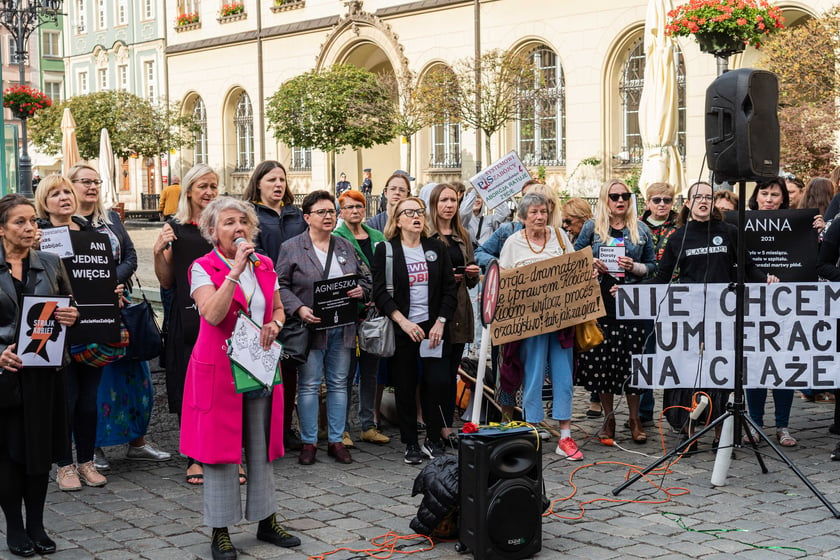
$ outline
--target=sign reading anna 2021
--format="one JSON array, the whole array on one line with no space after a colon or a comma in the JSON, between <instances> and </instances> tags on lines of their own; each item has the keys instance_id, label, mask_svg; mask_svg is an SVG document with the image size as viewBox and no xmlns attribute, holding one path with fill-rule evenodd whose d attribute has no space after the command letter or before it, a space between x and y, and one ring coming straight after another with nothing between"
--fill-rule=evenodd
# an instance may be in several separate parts
<instances>
[{"instance_id":1,"label":"sign reading anna 2021","mask_svg":"<svg viewBox=\"0 0 840 560\"><path fill-rule=\"evenodd\" d=\"M633 355L631 386L647 388L713 388L730 389L734 388L735 292L726 284L686 284L621 286L616 295L616 310L618 319L654 320L655 354ZM744 327L744 386L748 388L825 389L840 387L840 283L803 283L750 284L746 286Z\"/></svg>"}]
</instances>

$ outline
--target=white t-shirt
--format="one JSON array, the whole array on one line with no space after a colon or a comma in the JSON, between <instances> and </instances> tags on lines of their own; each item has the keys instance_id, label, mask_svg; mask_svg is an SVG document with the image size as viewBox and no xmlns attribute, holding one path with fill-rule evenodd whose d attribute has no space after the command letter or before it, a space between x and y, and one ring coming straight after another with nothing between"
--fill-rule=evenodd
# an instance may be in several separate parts
<instances>
[{"instance_id":1,"label":"white t-shirt","mask_svg":"<svg viewBox=\"0 0 840 560\"><path fill-rule=\"evenodd\" d=\"M422 244L414 248L410 248L402 245L405 256L409 279L410 289L410 306L408 319L415 323L419 323L428 320L429 316L428 275L428 264L426 260Z\"/></svg>"},{"instance_id":2,"label":"white t-shirt","mask_svg":"<svg viewBox=\"0 0 840 560\"><path fill-rule=\"evenodd\" d=\"M532 247L538 251L543 246L537 242L532 241L529 248L524 229L518 231L511 235L505 243L501 251L499 261L500 266L505 269L523 266L554 257L573 251L573 247L564 230L559 230L567 251L563 251L553 228L547 228L549 235L545 249L537 254L531 248Z\"/></svg>"},{"instance_id":3,"label":"white t-shirt","mask_svg":"<svg viewBox=\"0 0 840 560\"><path fill-rule=\"evenodd\" d=\"M249 265L242 273L239 278L240 285L236 287L243 291L249 304L249 317L259 324L262 324L262 321L265 316L266 306L265 298L257 283L255 276ZM199 263L194 263L191 267L191 274L190 295L192 296L198 288L207 285L214 285L207 271ZM274 291L279 290L279 284L275 279Z\"/></svg>"},{"instance_id":4,"label":"white t-shirt","mask_svg":"<svg viewBox=\"0 0 840 560\"><path fill-rule=\"evenodd\" d=\"M335 253L333 253L331 260L329 273L328 274L328 279L332 279L340 277L344 275L340 265L337 260ZM313 245L313 248L317 257L323 268L326 267L327 252L322 251Z\"/></svg>"}]
</instances>

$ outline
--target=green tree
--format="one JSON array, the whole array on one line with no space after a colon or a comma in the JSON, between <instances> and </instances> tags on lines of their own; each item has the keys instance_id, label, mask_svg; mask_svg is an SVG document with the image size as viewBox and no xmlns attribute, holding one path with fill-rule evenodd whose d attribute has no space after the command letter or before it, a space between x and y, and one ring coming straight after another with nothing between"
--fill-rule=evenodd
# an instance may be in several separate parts
<instances>
[{"instance_id":1,"label":"green tree","mask_svg":"<svg viewBox=\"0 0 840 560\"><path fill-rule=\"evenodd\" d=\"M337 65L319 71L315 70L296 76L284 84L266 101L266 119L276 138L291 146L316 149L333 154L342 152L348 146L354 149L365 148L389 142L395 137L395 127L393 102L374 74L367 70L350 65ZM331 157L332 184L335 184L335 157Z\"/></svg>"},{"instance_id":2,"label":"green tree","mask_svg":"<svg viewBox=\"0 0 840 560\"><path fill-rule=\"evenodd\" d=\"M783 29L768 38L761 48L763 55L760 66L777 74L779 78L779 114L781 137L781 163L785 169L803 177L828 176L837 161L835 132L840 124L835 100L838 94L837 69L840 44L840 7L834 7L818 18L808 19L804 23Z\"/></svg>"},{"instance_id":3,"label":"green tree","mask_svg":"<svg viewBox=\"0 0 840 560\"><path fill-rule=\"evenodd\" d=\"M119 91L103 91L70 98L41 111L30 122L31 141L48 153L57 153L61 151L62 132L60 127L64 109L69 107L76 123L76 135L80 156L85 159L98 158L101 129L108 128L113 149L118 157L127 157L133 153L150 157L154 157L175 148L190 145L196 125L192 115L180 116L176 109L167 105L153 106L147 101L133 94Z\"/></svg>"},{"instance_id":4,"label":"green tree","mask_svg":"<svg viewBox=\"0 0 840 560\"><path fill-rule=\"evenodd\" d=\"M496 49L483 54L480 59L468 58L457 61L451 69L443 67L432 70L423 81L421 96L427 111L435 118L435 122L443 122L447 119L459 121L469 127L484 132L485 164L492 162L491 149L491 137L517 116L521 91L533 88L537 74L534 67L525 56L509 51Z\"/></svg>"}]
</instances>

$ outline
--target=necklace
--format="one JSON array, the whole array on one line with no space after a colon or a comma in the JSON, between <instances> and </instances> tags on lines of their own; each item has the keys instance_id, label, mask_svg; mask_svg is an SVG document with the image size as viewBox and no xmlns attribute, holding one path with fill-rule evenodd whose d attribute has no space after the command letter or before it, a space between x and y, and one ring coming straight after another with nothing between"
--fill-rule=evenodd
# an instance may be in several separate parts
<instances>
[{"instance_id":1,"label":"necklace","mask_svg":"<svg viewBox=\"0 0 840 560\"><path fill-rule=\"evenodd\" d=\"M539 251L535 250L530 241L528 237L527 230L523 230L523 233L529 248L534 254L539 254L543 252L547 245L548 239L547 235L542 247L541 247Z\"/></svg>"}]
</instances>

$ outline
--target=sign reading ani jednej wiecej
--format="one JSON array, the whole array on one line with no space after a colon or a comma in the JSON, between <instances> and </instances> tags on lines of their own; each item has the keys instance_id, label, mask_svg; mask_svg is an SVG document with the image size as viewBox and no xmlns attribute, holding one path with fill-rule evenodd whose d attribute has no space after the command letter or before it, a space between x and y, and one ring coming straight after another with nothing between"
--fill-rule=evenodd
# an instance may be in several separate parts
<instances>
[{"instance_id":1,"label":"sign reading ani jednej wiecej","mask_svg":"<svg viewBox=\"0 0 840 560\"><path fill-rule=\"evenodd\" d=\"M736 293L726 284L687 284L683 285L622 285L616 295L616 318L654 320L655 354L633 355L630 385L645 388L711 388L732 389L734 385L735 357L735 317ZM748 388L825 389L840 387L840 347L840 283L774 283L746 285L744 328L744 386Z\"/></svg>"}]
</instances>

